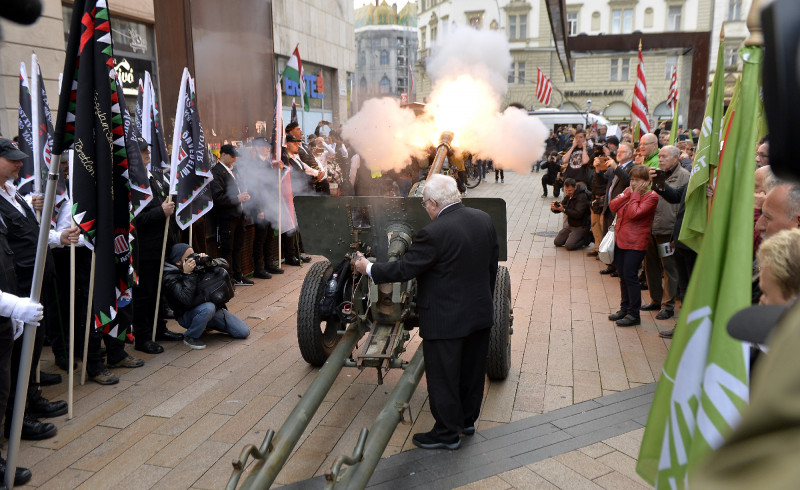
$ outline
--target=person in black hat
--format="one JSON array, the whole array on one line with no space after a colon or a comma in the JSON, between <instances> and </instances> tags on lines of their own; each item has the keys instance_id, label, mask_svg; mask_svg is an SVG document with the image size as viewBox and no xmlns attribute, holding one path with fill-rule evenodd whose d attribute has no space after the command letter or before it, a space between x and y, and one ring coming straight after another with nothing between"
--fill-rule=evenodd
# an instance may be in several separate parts
<instances>
[{"instance_id":1,"label":"person in black hat","mask_svg":"<svg viewBox=\"0 0 800 490\"><path fill-rule=\"evenodd\" d=\"M21 297L28 296L32 286L34 266L40 226L32 208L28 204L17 192L13 182L17 178L22 165L21 159L28 157L22 152L8 139L0 138L0 218L7 229L8 244L14 256L14 268L17 286L15 291L9 291ZM46 439L54 436L58 430L53 424L39 422L36 417L54 417L66 413L67 409L66 401L51 402L42 396L35 373L41 354L46 326L37 329L33 352L31 375L28 388L26 410L23 423L22 438L30 440ZM11 382L6 413L6 430L10 426L13 404L13 397L18 377L22 346L22 340L14 343L11 365ZM79 228L73 227L60 233L50 231L49 241L51 248L77 242L79 235ZM52 282L53 272L53 258L49 251L45 266L44 281ZM47 304L46 298L42 298L42 304Z\"/></svg>"},{"instance_id":2,"label":"person in black hat","mask_svg":"<svg viewBox=\"0 0 800 490\"><path fill-rule=\"evenodd\" d=\"M217 243L219 255L230 264L234 284L238 286L247 286L255 284L250 280L244 277L242 271L242 258L244 243L244 226L243 203L250 200L250 194L242 190L234 169L234 165L238 156L237 150L233 145L225 144L220 149L220 159L212 169L214 179L211 183L211 189L214 205L212 209L212 215L216 218L217 230Z\"/></svg>"},{"instance_id":3,"label":"person in black hat","mask_svg":"<svg viewBox=\"0 0 800 490\"><path fill-rule=\"evenodd\" d=\"M136 238L133 242L134 260L139 281L133 289L133 330L136 350L150 354L158 354L164 351L162 346L152 340L160 262L166 223L174 213L175 203L168 199L168 187L160 173L148 173L152 199L135 218L135 228ZM166 327L166 322L162 319L157 322L156 331L158 339L178 341L182 339L182 335L169 331ZM148 144L139 137L139 148L145 168L150 162L150 154ZM167 232L167 251L173 243L172 234Z\"/></svg>"}]
</instances>

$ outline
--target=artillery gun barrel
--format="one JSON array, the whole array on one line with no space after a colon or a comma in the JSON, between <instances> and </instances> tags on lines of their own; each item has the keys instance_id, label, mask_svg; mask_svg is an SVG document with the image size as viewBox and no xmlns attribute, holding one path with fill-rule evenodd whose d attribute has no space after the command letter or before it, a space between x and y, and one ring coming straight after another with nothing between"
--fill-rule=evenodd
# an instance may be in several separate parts
<instances>
[{"instance_id":1,"label":"artillery gun barrel","mask_svg":"<svg viewBox=\"0 0 800 490\"><path fill-rule=\"evenodd\" d=\"M241 489L266 489L270 487L333 384L357 342L365 332L362 328L360 322L355 322L349 326L312 383L280 429L268 445L266 458L258 461L242 485ZM234 466L244 467L247 455L257 448L245 447L238 462L234 462ZM235 469L227 488L231 490L236 488L240 474Z\"/></svg>"},{"instance_id":2,"label":"artillery gun barrel","mask_svg":"<svg viewBox=\"0 0 800 490\"><path fill-rule=\"evenodd\" d=\"M440 142L431 168L427 175L426 182L431 179L432 176L436 174L440 174L447 154L451 148L451 144L455 135L452 132L446 131L440 135Z\"/></svg>"},{"instance_id":3,"label":"artillery gun barrel","mask_svg":"<svg viewBox=\"0 0 800 490\"><path fill-rule=\"evenodd\" d=\"M361 489L365 488L394 432L396 427L400 421L403 413L408 407L408 402L416 389L424 372L424 360L422 344L420 345L411 361L406 367L404 372L386 403L370 429L363 451L363 457L361 461L347 469L338 485L345 489Z\"/></svg>"}]
</instances>

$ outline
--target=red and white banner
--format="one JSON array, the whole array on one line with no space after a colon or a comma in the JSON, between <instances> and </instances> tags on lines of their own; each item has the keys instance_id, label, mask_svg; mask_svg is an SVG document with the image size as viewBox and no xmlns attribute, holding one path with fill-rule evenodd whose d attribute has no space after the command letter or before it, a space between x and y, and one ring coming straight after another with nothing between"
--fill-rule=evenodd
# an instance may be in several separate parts
<instances>
[{"instance_id":1,"label":"red and white banner","mask_svg":"<svg viewBox=\"0 0 800 490\"><path fill-rule=\"evenodd\" d=\"M671 78L667 101L667 105L672 113L674 113L676 107L678 95L677 82L677 66L674 66L672 70Z\"/></svg>"},{"instance_id":2,"label":"red and white banner","mask_svg":"<svg viewBox=\"0 0 800 490\"><path fill-rule=\"evenodd\" d=\"M647 96L646 83L643 59L640 42L638 56L637 79L635 87L631 110L631 115L632 123L634 126L638 120L643 134L651 132L649 121L649 114L647 102Z\"/></svg>"},{"instance_id":3,"label":"red and white banner","mask_svg":"<svg viewBox=\"0 0 800 490\"><path fill-rule=\"evenodd\" d=\"M541 103L549 106L552 92L552 85L550 79L544 75L540 68L537 67L537 100Z\"/></svg>"}]
</instances>

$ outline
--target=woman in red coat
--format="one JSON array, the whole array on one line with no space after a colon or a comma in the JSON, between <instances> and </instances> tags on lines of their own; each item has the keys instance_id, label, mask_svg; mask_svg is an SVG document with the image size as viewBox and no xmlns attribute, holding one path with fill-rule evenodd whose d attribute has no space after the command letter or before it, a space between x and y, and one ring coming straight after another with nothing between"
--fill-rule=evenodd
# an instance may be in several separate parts
<instances>
[{"instance_id":1,"label":"woman in red coat","mask_svg":"<svg viewBox=\"0 0 800 490\"><path fill-rule=\"evenodd\" d=\"M637 164L630 172L630 186L622 193L612 200L608 207L616 214L614 262L619 273L621 292L620 310L609 316L609 320L614 321L621 327L640 325L641 288L638 279L638 272L644 259L652 224L659 198L655 191L648 191L650 181L648 167Z\"/></svg>"}]
</instances>

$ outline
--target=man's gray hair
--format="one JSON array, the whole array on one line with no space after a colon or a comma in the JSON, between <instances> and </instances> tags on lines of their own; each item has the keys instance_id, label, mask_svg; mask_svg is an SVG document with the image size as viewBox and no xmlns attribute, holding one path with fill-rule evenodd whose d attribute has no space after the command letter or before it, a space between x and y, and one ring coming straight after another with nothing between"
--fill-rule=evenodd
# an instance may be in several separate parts
<instances>
[{"instance_id":1,"label":"man's gray hair","mask_svg":"<svg viewBox=\"0 0 800 490\"><path fill-rule=\"evenodd\" d=\"M661 152L667 153L667 156L671 158L678 159L679 159L680 155L680 149L679 149L675 146L669 145L662 147Z\"/></svg>"},{"instance_id":2,"label":"man's gray hair","mask_svg":"<svg viewBox=\"0 0 800 490\"><path fill-rule=\"evenodd\" d=\"M424 198L433 200L440 206L445 206L452 203L461 202L461 197L456 182L452 177L439 174L435 174L426 182L423 193Z\"/></svg>"},{"instance_id":3,"label":"man's gray hair","mask_svg":"<svg viewBox=\"0 0 800 490\"><path fill-rule=\"evenodd\" d=\"M800 183L784 181L780 181L776 186L780 185L784 185L788 186L785 208L788 216L793 218L794 217L800 215Z\"/></svg>"}]
</instances>

